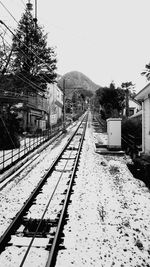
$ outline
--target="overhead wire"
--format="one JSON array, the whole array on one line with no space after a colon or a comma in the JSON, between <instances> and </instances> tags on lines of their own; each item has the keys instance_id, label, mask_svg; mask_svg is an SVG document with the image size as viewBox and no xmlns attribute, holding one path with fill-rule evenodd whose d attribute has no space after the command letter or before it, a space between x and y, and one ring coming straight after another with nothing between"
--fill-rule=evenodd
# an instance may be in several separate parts
<instances>
[{"instance_id":1,"label":"overhead wire","mask_svg":"<svg viewBox=\"0 0 150 267\"><path fill-rule=\"evenodd\" d=\"M18 25L18 22L8 9L2 2L1 0L0 1L0 3L3 7L9 14L14 20Z\"/></svg>"},{"instance_id":2,"label":"overhead wire","mask_svg":"<svg viewBox=\"0 0 150 267\"><path fill-rule=\"evenodd\" d=\"M23 0L21 0L21 1L26 8L26 5Z\"/></svg>"}]
</instances>

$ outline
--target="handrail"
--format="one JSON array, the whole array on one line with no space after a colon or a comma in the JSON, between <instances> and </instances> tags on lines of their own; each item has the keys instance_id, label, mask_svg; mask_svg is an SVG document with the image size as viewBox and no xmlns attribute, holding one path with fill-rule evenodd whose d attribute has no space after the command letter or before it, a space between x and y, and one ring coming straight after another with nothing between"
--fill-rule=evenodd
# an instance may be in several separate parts
<instances>
[{"instance_id":1,"label":"handrail","mask_svg":"<svg viewBox=\"0 0 150 267\"><path fill-rule=\"evenodd\" d=\"M141 150L141 138L139 137L134 136L130 134L126 134L128 135L122 135L121 139L122 141L122 146L125 151L130 154L131 154L131 158L133 155L137 155L138 156Z\"/></svg>"},{"instance_id":2,"label":"handrail","mask_svg":"<svg viewBox=\"0 0 150 267\"><path fill-rule=\"evenodd\" d=\"M47 141L54 136L55 133L58 133L58 131L61 131L62 126L54 126L52 130L49 130L49 129L42 132L42 134L37 134L34 136L26 137L22 139L20 143L21 143L20 147L18 148L7 150L0 150L0 174L1 174L8 169L13 165L30 153L36 149L39 146Z\"/></svg>"}]
</instances>

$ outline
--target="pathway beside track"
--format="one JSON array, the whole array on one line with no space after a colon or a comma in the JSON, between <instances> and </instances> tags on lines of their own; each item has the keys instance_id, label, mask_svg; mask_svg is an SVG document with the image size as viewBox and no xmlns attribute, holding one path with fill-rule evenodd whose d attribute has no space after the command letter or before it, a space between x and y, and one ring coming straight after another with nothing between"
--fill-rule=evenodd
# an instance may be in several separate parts
<instances>
[{"instance_id":1,"label":"pathway beside track","mask_svg":"<svg viewBox=\"0 0 150 267\"><path fill-rule=\"evenodd\" d=\"M93 128L91 119L90 119L87 130L79 167L73 193L71 199L71 203L68 208L68 220L64 228L63 248L59 251L56 263L56 267L71 267L69 266L79 267L83 266L87 267L94 266L109 267L114 266L121 267L125 266L128 267L132 266L137 267L146 266L150 266L150 192L143 182L134 178L126 166L127 161L131 160L125 156L100 155L96 153L95 143L99 140L103 143L107 143L107 135L102 133L96 133Z\"/></svg>"}]
</instances>

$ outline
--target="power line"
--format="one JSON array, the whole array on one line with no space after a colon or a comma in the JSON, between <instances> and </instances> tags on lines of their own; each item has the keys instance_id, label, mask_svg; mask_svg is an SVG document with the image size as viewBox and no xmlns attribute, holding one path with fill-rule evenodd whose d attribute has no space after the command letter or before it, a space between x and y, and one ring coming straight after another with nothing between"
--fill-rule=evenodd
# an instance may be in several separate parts
<instances>
[{"instance_id":1,"label":"power line","mask_svg":"<svg viewBox=\"0 0 150 267\"><path fill-rule=\"evenodd\" d=\"M26 8L26 5L23 0L21 0L21 1Z\"/></svg>"},{"instance_id":2,"label":"power line","mask_svg":"<svg viewBox=\"0 0 150 267\"><path fill-rule=\"evenodd\" d=\"M18 25L18 22L8 9L0 0L0 3L9 14L14 20Z\"/></svg>"}]
</instances>

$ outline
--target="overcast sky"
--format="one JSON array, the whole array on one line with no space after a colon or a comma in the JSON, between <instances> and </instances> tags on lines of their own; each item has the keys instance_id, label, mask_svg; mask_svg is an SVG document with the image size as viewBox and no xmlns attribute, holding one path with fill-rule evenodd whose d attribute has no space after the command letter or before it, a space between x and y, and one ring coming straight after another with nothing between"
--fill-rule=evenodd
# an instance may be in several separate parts
<instances>
[{"instance_id":1,"label":"overcast sky","mask_svg":"<svg viewBox=\"0 0 150 267\"><path fill-rule=\"evenodd\" d=\"M73 70L80 71L86 75L96 83L103 86L109 85L112 80L119 86L122 82L131 81L136 84L136 90L139 91L146 84L146 79L140 74L146 64L150 62L150 0L37 0L38 6L38 20L39 24L44 26L45 32L48 32L48 45L56 47L58 61L57 66L59 74L64 74ZM24 10L26 0L1 0L18 22ZM0 19L4 20L6 24L15 28L17 24L5 9L0 4ZM34 4L36 0L30 0Z\"/></svg>"}]
</instances>

